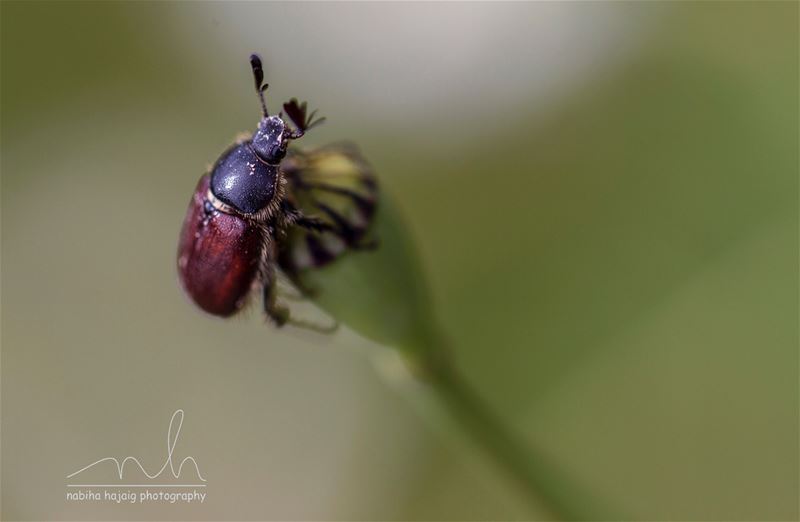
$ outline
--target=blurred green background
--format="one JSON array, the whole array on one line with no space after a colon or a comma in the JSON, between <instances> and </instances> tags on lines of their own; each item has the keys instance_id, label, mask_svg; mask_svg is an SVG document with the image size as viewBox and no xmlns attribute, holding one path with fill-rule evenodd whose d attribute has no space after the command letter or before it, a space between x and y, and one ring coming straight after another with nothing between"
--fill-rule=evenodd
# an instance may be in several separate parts
<instances>
[{"instance_id":1,"label":"blurred green background","mask_svg":"<svg viewBox=\"0 0 800 522\"><path fill-rule=\"evenodd\" d=\"M246 57L254 50L264 55L271 107L292 96L309 99L330 121L303 140L308 146L348 138L359 144L398 203L417 242L441 323L452 340L458 365L489 403L516 429L586 487L638 520L793 520L798 518L798 8L796 2L604 2L493 4L3 2L0 6L2 48L2 519L88 519L535 519L548 513L528 504L501 470L442 438L378 377L365 356L376 348L345 328L332 337L272 329L254 312L227 322L204 317L183 298L174 273L177 235L195 181L239 131L254 128L259 114ZM176 456L193 455L209 483L204 505L134 505L66 502L67 474L100 457L135 455L151 469L164 461L166 424L178 407L187 412ZM322 316L310 305L299 306L303 314Z\"/></svg>"}]
</instances>

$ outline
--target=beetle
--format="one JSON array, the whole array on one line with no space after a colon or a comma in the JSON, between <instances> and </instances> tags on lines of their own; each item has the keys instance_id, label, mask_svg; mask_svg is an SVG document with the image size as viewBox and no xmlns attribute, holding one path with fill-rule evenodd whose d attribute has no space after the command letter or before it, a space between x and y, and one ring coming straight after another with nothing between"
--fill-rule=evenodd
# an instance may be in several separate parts
<instances>
[{"instance_id":1,"label":"beetle","mask_svg":"<svg viewBox=\"0 0 800 522\"><path fill-rule=\"evenodd\" d=\"M377 241L366 238L377 204L378 186L372 171L355 146L340 143L306 151L291 145L325 118L314 119L316 110L307 115L307 104L292 98L277 115L269 115L264 94L267 89L260 57L253 53L250 62L262 115L252 135L241 135L199 180L189 204L180 234L177 257L178 274L181 286L198 307L214 316L229 317L243 309L254 290L260 290L264 313L278 326L303 323L292 318L289 309L278 301L277 274L282 271L306 296L312 292L300 284L299 275L305 270L322 268L348 252L375 248Z\"/></svg>"}]
</instances>

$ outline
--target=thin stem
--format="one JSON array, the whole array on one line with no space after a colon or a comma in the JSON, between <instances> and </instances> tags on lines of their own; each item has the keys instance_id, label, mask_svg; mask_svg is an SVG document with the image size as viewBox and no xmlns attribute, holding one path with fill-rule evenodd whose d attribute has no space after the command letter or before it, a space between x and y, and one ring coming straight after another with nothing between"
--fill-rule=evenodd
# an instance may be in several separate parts
<instances>
[{"instance_id":1,"label":"thin stem","mask_svg":"<svg viewBox=\"0 0 800 522\"><path fill-rule=\"evenodd\" d=\"M533 506L546 509L554 520L620 520L621 517L570 478L544 453L522 439L505 425L504 421L492 410L451 365L443 350L439 349L436 353L427 352L427 363L406 365L397 361L387 366L385 359L380 361L381 373L396 384L402 384L403 393L422 407L430 420L438 424L444 422L473 441L503 470L520 485L524 496ZM437 343L440 348L445 345Z\"/></svg>"},{"instance_id":2,"label":"thin stem","mask_svg":"<svg viewBox=\"0 0 800 522\"><path fill-rule=\"evenodd\" d=\"M429 374L431 384L456 419L476 442L484 448L489 455L519 483L532 500L538 499L537 505L545 505L554 518L561 520L609 520L614 519L605 507L598 504L588 492L581 490L558 469L544 453L538 451L506 427L503 421L481 398L452 367L440 365L436 371Z\"/></svg>"}]
</instances>

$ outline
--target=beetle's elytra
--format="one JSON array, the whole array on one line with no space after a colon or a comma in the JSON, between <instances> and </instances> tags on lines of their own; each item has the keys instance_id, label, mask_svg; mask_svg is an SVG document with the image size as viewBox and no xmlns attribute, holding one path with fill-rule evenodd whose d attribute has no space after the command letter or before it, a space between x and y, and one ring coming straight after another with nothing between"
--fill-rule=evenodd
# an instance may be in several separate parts
<instances>
[{"instance_id":1,"label":"beetle's elytra","mask_svg":"<svg viewBox=\"0 0 800 522\"><path fill-rule=\"evenodd\" d=\"M229 316L236 312L243 304L242 300L248 293L259 267L262 245L262 235L257 226L235 215L217 211L208 200L209 176L202 176L193 196L181 235L178 254L180 276L184 287L200 308L214 315Z\"/></svg>"},{"instance_id":2,"label":"beetle's elytra","mask_svg":"<svg viewBox=\"0 0 800 522\"><path fill-rule=\"evenodd\" d=\"M280 269L293 281L302 270L318 268L332 262L346 252L374 247L375 241L366 239L377 201L378 187L371 170L355 148L349 145L336 145L305 151L289 146L325 118L314 120L314 112L307 116L305 104L293 99L283 105L284 112L270 116L265 102L262 63L256 54L250 60L263 115L250 138L238 140L222 154L208 173L202 176L191 199L180 235L178 250L178 271L181 284L192 300L204 311L222 317L230 316L242 309L253 289L260 289L264 312L279 326L292 321L288 309L277 302L276 271Z\"/></svg>"}]
</instances>

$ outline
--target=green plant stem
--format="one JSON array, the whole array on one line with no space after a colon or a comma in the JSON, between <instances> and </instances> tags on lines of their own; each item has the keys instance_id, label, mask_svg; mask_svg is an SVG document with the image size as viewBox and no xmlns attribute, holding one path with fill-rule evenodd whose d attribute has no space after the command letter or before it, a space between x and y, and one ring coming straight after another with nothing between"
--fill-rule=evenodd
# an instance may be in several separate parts
<instances>
[{"instance_id":1,"label":"green plant stem","mask_svg":"<svg viewBox=\"0 0 800 522\"><path fill-rule=\"evenodd\" d=\"M412 372L402 371L397 360L390 371L381 372L397 384L401 384L403 394L420 406L428 419L439 425L444 424L446 431L458 431L484 450L485 454L518 483L523 494L533 507L547 509L552 520L620 520L619 515L614 516L609 508L597 501L594 496L569 479L548 456L517 436L483 400L440 354L434 364L433 360L422 366L416 364L411 366Z\"/></svg>"},{"instance_id":2,"label":"green plant stem","mask_svg":"<svg viewBox=\"0 0 800 522\"><path fill-rule=\"evenodd\" d=\"M556 519L564 520L609 519L608 514L584 491L578 491L577 485L567 479L542 451L535 451L531 444L524 442L513 432L507 428L503 422L450 366L438 369L432 376L431 383L452 414L475 441L479 444L505 469L516 479L527 493L538 499L538 505L544 505Z\"/></svg>"}]
</instances>

